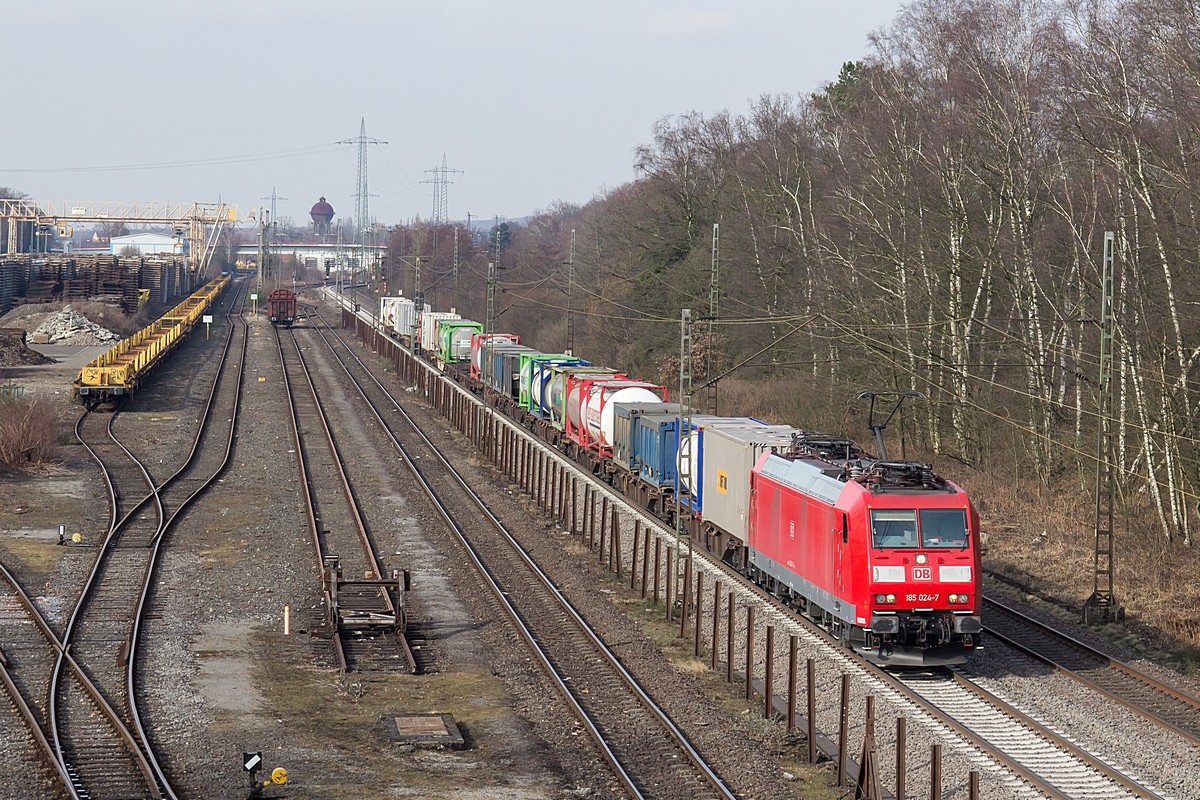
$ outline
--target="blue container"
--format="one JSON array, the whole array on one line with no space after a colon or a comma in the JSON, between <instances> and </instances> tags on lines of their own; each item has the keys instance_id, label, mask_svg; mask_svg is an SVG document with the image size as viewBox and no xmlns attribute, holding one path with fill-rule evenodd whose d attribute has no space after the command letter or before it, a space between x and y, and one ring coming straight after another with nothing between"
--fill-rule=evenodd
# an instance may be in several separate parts
<instances>
[{"instance_id":1,"label":"blue container","mask_svg":"<svg viewBox=\"0 0 1200 800\"><path fill-rule=\"evenodd\" d=\"M650 414L673 418L679 413L680 403L616 403L614 408L613 455L613 462L622 469L637 474L639 470L639 460L636 453L637 442L636 437L640 419L643 415Z\"/></svg>"},{"instance_id":2,"label":"blue container","mask_svg":"<svg viewBox=\"0 0 1200 800\"><path fill-rule=\"evenodd\" d=\"M649 411L638 416L636 424L632 426L632 462L636 464L638 474L645 482L661 487L676 486L679 457L679 431L681 427L686 428L686 418L681 419L677 412ZM693 429L700 430L704 424L725 418L709 415L692 415Z\"/></svg>"},{"instance_id":3,"label":"blue container","mask_svg":"<svg viewBox=\"0 0 1200 800\"><path fill-rule=\"evenodd\" d=\"M522 345L506 344L497 346L493 349L493 361L490 385L493 390L514 400L518 397L519 387L520 355L524 353L538 352L531 348Z\"/></svg>"},{"instance_id":4,"label":"blue container","mask_svg":"<svg viewBox=\"0 0 1200 800\"><path fill-rule=\"evenodd\" d=\"M538 415L547 419L551 417L550 383L554 375L553 368L574 366L583 367L591 366L591 362L578 358L571 357L546 360L536 360L531 363L530 396L529 410Z\"/></svg>"}]
</instances>

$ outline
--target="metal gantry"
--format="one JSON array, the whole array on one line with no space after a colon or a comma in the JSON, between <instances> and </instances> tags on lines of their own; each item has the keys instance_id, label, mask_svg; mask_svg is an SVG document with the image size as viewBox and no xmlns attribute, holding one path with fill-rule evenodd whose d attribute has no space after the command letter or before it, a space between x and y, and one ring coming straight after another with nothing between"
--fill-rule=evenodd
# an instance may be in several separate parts
<instances>
[{"instance_id":1,"label":"metal gantry","mask_svg":"<svg viewBox=\"0 0 1200 800\"><path fill-rule=\"evenodd\" d=\"M1113 365L1114 325L1113 309L1115 274L1115 234L1109 230L1104 237L1099 325L1100 333L1097 436L1096 513L1095 513L1093 591L1083 606L1083 619L1085 624L1117 622L1124 620L1124 609L1116 601L1113 588L1114 570L1113 525L1114 519L1114 435L1112 423L1113 395Z\"/></svg>"},{"instance_id":2,"label":"metal gantry","mask_svg":"<svg viewBox=\"0 0 1200 800\"><path fill-rule=\"evenodd\" d=\"M44 201L28 199L0 199L0 231L5 241L5 253L11 255L18 251L19 240L18 225L31 222L36 230L53 230L63 225L83 222L170 225L179 233L185 232L189 247L190 268L193 274L202 274L207 269L221 232L226 224L254 221L253 212L243 218L237 206L219 202L173 203L169 202L77 201Z\"/></svg>"}]
</instances>

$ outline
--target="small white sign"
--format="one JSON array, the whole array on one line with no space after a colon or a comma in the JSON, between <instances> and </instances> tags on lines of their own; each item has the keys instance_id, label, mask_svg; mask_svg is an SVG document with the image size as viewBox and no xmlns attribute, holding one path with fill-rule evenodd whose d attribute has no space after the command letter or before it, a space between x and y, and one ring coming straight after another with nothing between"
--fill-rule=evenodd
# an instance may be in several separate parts
<instances>
[{"instance_id":1,"label":"small white sign","mask_svg":"<svg viewBox=\"0 0 1200 800\"><path fill-rule=\"evenodd\" d=\"M206 324L211 324L213 321L213 315L202 315L202 322Z\"/></svg>"},{"instance_id":2,"label":"small white sign","mask_svg":"<svg viewBox=\"0 0 1200 800\"><path fill-rule=\"evenodd\" d=\"M249 297L251 301L257 301L258 297L258 293L250 293Z\"/></svg>"}]
</instances>

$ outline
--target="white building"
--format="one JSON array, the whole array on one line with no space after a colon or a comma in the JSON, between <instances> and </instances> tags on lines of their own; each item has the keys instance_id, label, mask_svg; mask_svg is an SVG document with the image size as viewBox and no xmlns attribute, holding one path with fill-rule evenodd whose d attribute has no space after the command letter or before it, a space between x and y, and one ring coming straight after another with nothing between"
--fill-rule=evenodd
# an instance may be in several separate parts
<instances>
[{"instance_id":1,"label":"white building","mask_svg":"<svg viewBox=\"0 0 1200 800\"><path fill-rule=\"evenodd\" d=\"M182 238L165 234L149 232L142 232L121 236L113 236L110 241L110 253L114 255L121 255L123 250L130 247L136 249L138 255L167 254L184 254L186 250L186 243Z\"/></svg>"}]
</instances>

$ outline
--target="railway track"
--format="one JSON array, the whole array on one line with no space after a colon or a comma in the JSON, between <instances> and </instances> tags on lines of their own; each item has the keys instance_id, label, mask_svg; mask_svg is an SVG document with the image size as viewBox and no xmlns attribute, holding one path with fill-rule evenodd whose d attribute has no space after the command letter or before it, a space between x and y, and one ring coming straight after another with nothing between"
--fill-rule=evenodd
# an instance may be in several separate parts
<instances>
[{"instance_id":1,"label":"railway track","mask_svg":"<svg viewBox=\"0 0 1200 800\"><path fill-rule=\"evenodd\" d=\"M120 409L102 413L88 408L76 423L76 436L100 467L106 485L110 514L109 528L60 639L11 574L3 570L4 578L25 615L26 630L37 630L48 658L22 660L21 676L10 689L31 712L24 715L31 734L52 764L69 796L83 800L106 798L172 798L176 796L155 751L137 706L137 657L142 623L163 538L184 509L215 479L228 461L234 436L246 345L246 329L237 310L237 290L227 313L231 325L191 448L180 467L159 485L112 429ZM228 369L229 353L238 353L238 364ZM38 705L38 696L47 698L43 708Z\"/></svg>"},{"instance_id":2,"label":"railway track","mask_svg":"<svg viewBox=\"0 0 1200 800\"><path fill-rule=\"evenodd\" d=\"M799 630L823 639L847 668L857 670L872 683L885 688L954 735L993 763L991 770L1001 776L1001 780L1020 783L1042 795L1055 798L1082 797L1160 797L1156 791L1118 767L1105 762L975 684L960 673L946 670L906 680L852 657L837 641L815 624L712 556L697 551L697 568L727 583L731 577L739 587L775 613L777 622L786 621L794 631ZM675 534L665 524L540 440L516 422L500 416L509 427L607 494L611 501L640 516L644 524L652 525L656 533L671 541ZM474 403L480 402L472 394L437 373L429 364L422 365L433 375L444 379Z\"/></svg>"},{"instance_id":3,"label":"railway track","mask_svg":"<svg viewBox=\"0 0 1200 800\"><path fill-rule=\"evenodd\" d=\"M315 328L443 518L539 662L568 703L624 787L633 797L734 797L667 715L660 709L507 529L347 344L318 314L319 326Z\"/></svg>"},{"instance_id":4,"label":"railway track","mask_svg":"<svg viewBox=\"0 0 1200 800\"><path fill-rule=\"evenodd\" d=\"M382 565L344 467L343 460L295 331L274 329L290 411L290 420L310 535L323 581L326 605L330 612L335 654L341 671L416 671L418 665L403 634L404 622L401 591L394 598L385 582ZM362 578L341 579L348 574Z\"/></svg>"},{"instance_id":5,"label":"railway track","mask_svg":"<svg viewBox=\"0 0 1200 800\"><path fill-rule=\"evenodd\" d=\"M1129 665L1112 658L1077 639L1030 618L999 598L985 596L984 603L987 613L984 629L989 635L1053 667L1058 671L1195 745L1200 745L1200 700L1159 681Z\"/></svg>"}]
</instances>

